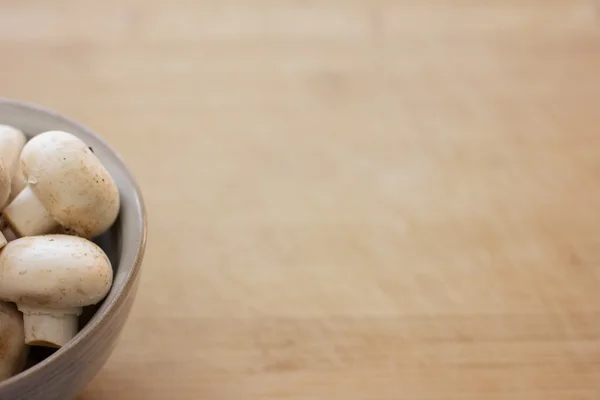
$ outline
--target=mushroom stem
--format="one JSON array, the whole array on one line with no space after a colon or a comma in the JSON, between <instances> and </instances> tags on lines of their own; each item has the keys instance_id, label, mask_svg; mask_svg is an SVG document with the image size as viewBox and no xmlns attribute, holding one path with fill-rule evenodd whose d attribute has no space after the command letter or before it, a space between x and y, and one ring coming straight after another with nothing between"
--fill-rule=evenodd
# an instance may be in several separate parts
<instances>
[{"instance_id":1,"label":"mushroom stem","mask_svg":"<svg viewBox=\"0 0 600 400\"><path fill-rule=\"evenodd\" d=\"M24 329L25 335L25 344L30 345L60 348L76 335L78 331L78 316L82 313L82 308L60 309L39 309L27 307L22 307L17 305L23 314Z\"/></svg>"},{"instance_id":2,"label":"mushroom stem","mask_svg":"<svg viewBox=\"0 0 600 400\"><path fill-rule=\"evenodd\" d=\"M15 234L19 236L34 236L44 234L58 228L58 224L51 216L44 206L33 192L29 186L26 186L4 210L4 216L8 224L12 227Z\"/></svg>"}]
</instances>

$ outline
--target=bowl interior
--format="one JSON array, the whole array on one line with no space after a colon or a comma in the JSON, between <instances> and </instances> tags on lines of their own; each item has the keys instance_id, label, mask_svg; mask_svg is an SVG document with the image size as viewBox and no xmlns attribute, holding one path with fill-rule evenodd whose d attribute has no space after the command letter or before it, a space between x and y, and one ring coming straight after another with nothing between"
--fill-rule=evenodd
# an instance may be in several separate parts
<instances>
[{"instance_id":1,"label":"bowl interior","mask_svg":"<svg viewBox=\"0 0 600 400\"><path fill-rule=\"evenodd\" d=\"M106 252L112 264L114 275L113 285L107 297L98 305L85 308L80 320L80 331L72 341L84 339L86 332L92 328L102 314L110 311L111 306L121 294L126 284L132 277L138 264L135 260L142 255L145 239L145 229L144 208L138 187L119 155L101 138L89 129L54 112L33 105L0 98L0 123L13 126L23 131L29 138L43 132L51 130L61 130L69 132L83 140L92 150L111 174L119 189L121 200L121 208L117 221L109 231L92 240ZM47 348L33 347L31 351L28 369L50 357L53 353L65 351L70 346L68 345L59 350Z\"/></svg>"}]
</instances>

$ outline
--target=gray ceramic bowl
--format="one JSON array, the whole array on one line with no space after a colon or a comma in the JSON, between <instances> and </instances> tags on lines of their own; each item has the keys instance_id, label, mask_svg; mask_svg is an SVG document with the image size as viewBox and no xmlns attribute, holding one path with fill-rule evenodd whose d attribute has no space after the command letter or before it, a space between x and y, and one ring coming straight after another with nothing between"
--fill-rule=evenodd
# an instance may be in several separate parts
<instances>
[{"instance_id":1,"label":"gray ceramic bowl","mask_svg":"<svg viewBox=\"0 0 600 400\"><path fill-rule=\"evenodd\" d=\"M105 251L111 260L114 271L114 282L110 293L99 306L84 313L80 321L81 329L77 336L62 348L54 352L42 349L34 349L31 354L29 368L17 375L0 383L0 400L69 400L75 398L98 372L107 360L126 321L136 293L141 263L146 243L146 214L140 190L121 158L105 141L89 129L54 112L29 104L0 98L0 123L17 127L30 137L48 130L65 130L77 136L90 146L112 175L119 188L121 199L121 209L119 218L111 230L95 240Z\"/></svg>"}]
</instances>

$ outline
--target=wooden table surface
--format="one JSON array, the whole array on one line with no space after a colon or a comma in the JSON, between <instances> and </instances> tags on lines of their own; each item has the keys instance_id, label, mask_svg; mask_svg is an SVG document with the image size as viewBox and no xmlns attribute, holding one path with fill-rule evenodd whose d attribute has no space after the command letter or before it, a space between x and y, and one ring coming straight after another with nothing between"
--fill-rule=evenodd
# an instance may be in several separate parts
<instances>
[{"instance_id":1,"label":"wooden table surface","mask_svg":"<svg viewBox=\"0 0 600 400\"><path fill-rule=\"evenodd\" d=\"M308 0L32 1L0 0L0 95L40 103L75 118L103 134L126 159L143 188L150 218L149 239L139 297L114 355L79 400L246 399L277 400L339 399L350 400L597 400L600 395L600 5L597 0Z\"/></svg>"}]
</instances>

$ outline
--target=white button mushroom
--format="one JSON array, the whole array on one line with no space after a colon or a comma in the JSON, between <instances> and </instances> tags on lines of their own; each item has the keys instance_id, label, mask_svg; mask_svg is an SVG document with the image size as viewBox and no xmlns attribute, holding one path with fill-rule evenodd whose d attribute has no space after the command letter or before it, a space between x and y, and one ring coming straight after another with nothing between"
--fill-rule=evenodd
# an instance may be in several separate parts
<instances>
[{"instance_id":1,"label":"white button mushroom","mask_svg":"<svg viewBox=\"0 0 600 400\"><path fill-rule=\"evenodd\" d=\"M4 217L17 236L32 236L56 232L61 225L68 231L87 238L95 237L107 230L115 221L119 211L120 202L118 189L110 174L84 142L73 135L62 131L49 131L33 137L24 147L21 154L21 168L28 184L4 210Z\"/></svg>"},{"instance_id":2,"label":"white button mushroom","mask_svg":"<svg viewBox=\"0 0 600 400\"><path fill-rule=\"evenodd\" d=\"M11 181L10 199L12 200L21 190L25 188L26 184L20 168L20 154L26 142L26 137L22 131L11 126L5 125L0 125L0 157L9 173Z\"/></svg>"},{"instance_id":3,"label":"white button mushroom","mask_svg":"<svg viewBox=\"0 0 600 400\"><path fill-rule=\"evenodd\" d=\"M79 237L59 234L21 238L8 243L0 254L0 299L16 303L19 310L23 313L26 344L54 347L61 347L78 332L78 317L82 311L82 307L100 302L107 294L112 284L113 273L110 262L103 250L91 241Z\"/></svg>"},{"instance_id":4,"label":"white button mushroom","mask_svg":"<svg viewBox=\"0 0 600 400\"><path fill-rule=\"evenodd\" d=\"M29 348L24 343L23 339L24 335L23 316L12 303L0 302L0 381L8 378L22 371L25 366Z\"/></svg>"},{"instance_id":5,"label":"white button mushroom","mask_svg":"<svg viewBox=\"0 0 600 400\"><path fill-rule=\"evenodd\" d=\"M5 204L9 198L11 187L10 188L11 182L9 172L5 166L2 160L0 158L0 204ZM2 232L0 232L0 248L4 247L8 241Z\"/></svg>"},{"instance_id":6,"label":"white button mushroom","mask_svg":"<svg viewBox=\"0 0 600 400\"><path fill-rule=\"evenodd\" d=\"M9 169L5 166L4 162L0 158L0 206L6 203L9 198L11 191L11 181Z\"/></svg>"}]
</instances>

